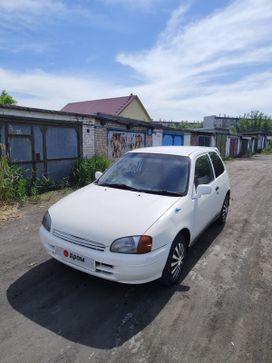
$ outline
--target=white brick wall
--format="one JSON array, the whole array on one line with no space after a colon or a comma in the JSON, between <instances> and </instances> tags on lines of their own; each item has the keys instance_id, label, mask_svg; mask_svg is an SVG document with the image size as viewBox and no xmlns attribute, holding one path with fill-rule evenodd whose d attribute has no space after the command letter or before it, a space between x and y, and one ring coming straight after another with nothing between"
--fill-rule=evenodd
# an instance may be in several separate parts
<instances>
[{"instance_id":1,"label":"white brick wall","mask_svg":"<svg viewBox=\"0 0 272 363\"><path fill-rule=\"evenodd\" d=\"M184 146L190 146L191 144L191 134L184 134Z\"/></svg>"},{"instance_id":2,"label":"white brick wall","mask_svg":"<svg viewBox=\"0 0 272 363\"><path fill-rule=\"evenodd\" d=\"M162 145L162 141L163 135L162 131L158 130L154 130L152 136L152 146L160 146Z\"/></svg>"},{"instance_id":3,"label":"white brick wall","mask_svg":"<svg viewBox=\"0 0 272 363\"><path fill-rule=\"evenodd\" d=\"M85 122L82 129L82 135L83 153L83 157L90 158L94 156L95 155L95 151L94 132L94 127L92 122Z\"/></svg>"}]
</instances>

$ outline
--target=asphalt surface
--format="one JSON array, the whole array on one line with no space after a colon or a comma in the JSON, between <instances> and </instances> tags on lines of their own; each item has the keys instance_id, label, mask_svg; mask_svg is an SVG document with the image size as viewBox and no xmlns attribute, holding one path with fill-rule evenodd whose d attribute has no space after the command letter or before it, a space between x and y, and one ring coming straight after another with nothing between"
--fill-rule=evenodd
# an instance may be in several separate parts
<instances>
[{"instance_id":1,"label":"asphalt surface","mask_svg":"<svg viewBox=\"0 0 272 363\"><path fill-rule=\"evenodd\" d=\"M202 235L191 250L180 285L173 288L164 288L155 283L138 286L122 285L95 278L67 267L47 256L39 243L38 230L41 218L48 205L42 203L35 205L26 205L22 210L22 218L0 224L0 362L7 362L142 362L272 362L272 155L264 155L245 160L236 160L227 163L232 185L231 207L227 223L224 228L213 225Z\"/></svg>"}]
</instances>

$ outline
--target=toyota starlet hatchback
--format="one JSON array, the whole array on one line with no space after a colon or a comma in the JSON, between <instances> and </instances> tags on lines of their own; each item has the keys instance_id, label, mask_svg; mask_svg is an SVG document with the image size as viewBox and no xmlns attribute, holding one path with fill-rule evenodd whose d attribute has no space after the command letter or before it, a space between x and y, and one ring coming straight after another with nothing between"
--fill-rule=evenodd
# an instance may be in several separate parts
<instances>
[{"instance_id":1,"label":"toyota starlet hatchback","mask_svg":"<svg viewBox=\"0 0 272 363\"><path fill-rule=\"evenodd\" d=\"M165 284L170 285L179 281L184 263L189 247L209 224L216 220L220 223L225 223L230 199L230 186L227 172L216 148L170 146L143 148L128 152L106 171L102 174L97 172L95 182L69 195L50 207L44 216L40 230L40 238L48 254L58 260L72 267L98 277L119 282L137 284L159 279Z\"/></svg>"}]
</instances>

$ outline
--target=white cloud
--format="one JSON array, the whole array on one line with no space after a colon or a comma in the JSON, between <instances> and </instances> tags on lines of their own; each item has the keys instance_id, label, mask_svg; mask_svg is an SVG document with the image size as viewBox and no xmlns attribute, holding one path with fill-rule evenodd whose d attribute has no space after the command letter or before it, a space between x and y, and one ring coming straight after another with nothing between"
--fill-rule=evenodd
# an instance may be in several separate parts
<instances>
[{"instance_id":1,"label":"white cloud","mask_svg":"<svg viewBox=\"0 0 272 363\"><path fill-rule=\"evenodd\" d=\"M122 53L118 55L117 59L121 64L131 67L143 83L138 89L142 91L146 100L150 103L156 117L180 119L188 117L199 118L201 114L216 113L242 113L258 106L265 106L263 101L258 98L271 91L270 85L261 92L251 87L249 81L252 77L258 79L258 66L271 63L272 47L271 39L272 25L272 4L270 0L241 0L234 2L227 7L198 21L185 25L183 20L185 8L183 6L174 11L165 30L160 36L156 45L151 49L143 52L127 54ZM238 67L243 71L244 66L255 66L249 75L235 79L235 75L239 74ZM227 85L218 83L215 88L216 76L220 76L222 73L229 74L229 81ZM251 95L246 105L243 95ZM233 86L239 84L239 91ZM271 74L265 74L270 80ZM259 82L257 86L263 86ZM242 102L237 102L240 98Z\"/></svg>"},{"instance_id":2,"label":"white cloud","mask_svg":"<svg viewBox=\"0 0 272 363\"><path fill-rule=\"evenodd\" d=\"M103 0L104 3L111 5L115 5L119 6L119 5L133 9L138 8L142 9L147 10L156 6L160 3L161 3L161 0Z\"/></svg>"},{"instance_id":3,"label":"white cloud","mask_svg":"<svg viewBox=\"0 0 272 363\"><path fill-rule=\"evenodd\" d=\"M73 101L77 101L116 96L127 94L128 90L122 87L116 87L109 82L105 82L98 79L93 76L85 77L75 76L66 74L60 75L52 74L37 70L21 73L17 72L13 72L0 68L0 85L1 89L7 89L14 97L18 102L19 105L33 107L38 107L59 110L67 103Z\"/></svg>"},{"instance_id":4,"label":"white cloud","mask_svg":"<svg viewBox=\"0 0 272 363\"><path fill-rule=\"evenodd\" d=\"M25 35L32 33L38 28L42 28L44 24L51 22L57 17L62 16L68 12L69 10L65 4L61 1L47 0L0 0L0 43L8 44L12 35L13 37L13 42L16 35L19 39L19 43L23 41Z\"/></svg>"},{"instance_id":5,"label":"white cloud","mask_svg":"<svg viewBox=\"0 0 272 363\"><path fill-rule=\"evenodd\" d=\"M16 11L22 11L26 12L27 11L40 12L45 10L54 11L59 11L64 9L65 8L64 4L60 1L48 0L0 0L0 10L5 11L13 12Z\"/></svg>"},{"instance_id":6,"label":"white cloud","mask_svg":"<svg viewBox=\"0 0 272 363\"><path fill-rule=\"evenodd\" d=\"M43 53L48 50L48 46L46 43L38 42L29 42L31 41L25 42L18 42L15 47L14 45L14 41L12 47L5 42L1 42L1 39L0 42L0 50L8 51L9 52L15 54L19 54L17 53L24 52Z\"/></svg>"},{"instance_id":7,"label":"white cloud","mask_svg":"<svg viewBox=\"0 0 272 363\"><path fill-rule=\"evenodd\" d=\"M63 0L0 0L0 49L6 50L12 53L17 53L27 51L38 53L44 52L49 49L52 43L42 42L34 37L36 32L42 32L46 34L48 29L56 25L68 24L72 27L76 27L79 25L85 24L91 27L107 29L115 29L119 26L110 21L107 14L97 13L93 11L91 6L87 6L80 2L76 2L69 4Z\"/></svg>"}]
</instances>

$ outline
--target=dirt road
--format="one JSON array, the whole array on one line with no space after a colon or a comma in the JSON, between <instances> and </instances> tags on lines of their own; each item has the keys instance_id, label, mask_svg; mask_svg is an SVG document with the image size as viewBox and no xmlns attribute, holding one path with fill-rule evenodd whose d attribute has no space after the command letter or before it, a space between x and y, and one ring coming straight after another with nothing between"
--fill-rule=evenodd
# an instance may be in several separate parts
<instances>
[{"instance_id":1,"label":"dirt road","mask_svg":"<svg viewBox=\"0 0 272 363\"><path fill-rule=\"evenodd\" d=\"M39 242L38 231L40 220L47 207L46 202L39 205L28 205L22 209L22 218L0 225L0 362L13 362L138 362L272 362L272 156L255 156L248 160L236 160L227 163L232 185L231 209L226 227L211 226L202 236L191 250L181 285L166 290L155 283L139 286L120 285L95 278L69 268L47 257Z\"/></svg>"}]
</instances>

